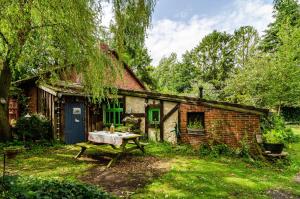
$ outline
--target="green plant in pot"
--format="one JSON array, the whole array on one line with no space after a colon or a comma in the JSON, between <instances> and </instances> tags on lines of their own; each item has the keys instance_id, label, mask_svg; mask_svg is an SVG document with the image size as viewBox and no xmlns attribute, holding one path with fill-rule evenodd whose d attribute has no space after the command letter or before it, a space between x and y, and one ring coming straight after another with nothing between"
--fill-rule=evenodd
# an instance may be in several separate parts
<instances>
[{"instance_id":1,"label":"green plant in pot","mask_svg":"<svg viewBox=\"0 0 300 199\"><path fill-rule=\"evenodd\" d=\"M3 149L4 153L5 154L7 158L11 159L13 158L19 153L23 152L25 149L23 146L13 146L9 147L6 147Z\"/></svg>"},{"instance_id":2,"label":"green plant in pot","mask_svg":"<svg viewBox=\"0 0 300 199\"><path fill-rule=\"evenodd\" d=\"M193 120L195 121L190 121L188 124L188 125L187 129L189 134L204 134L204 128L201 121L197 120Z\"/></svg>"},{"instance_id":3,"label":"green plant in pot","mask_svg":"<svg viewBox=\"0 0 300 199\"><path fill-rule=\"evenodd\" d=\"M277 129L273 129L268 131L263 135L264 143L264 147L266 151L271 151L272 153L276 153L278 154L282 152L284 146L285 138L285 132L286 131Z\"/></svg>"}]
</instances>

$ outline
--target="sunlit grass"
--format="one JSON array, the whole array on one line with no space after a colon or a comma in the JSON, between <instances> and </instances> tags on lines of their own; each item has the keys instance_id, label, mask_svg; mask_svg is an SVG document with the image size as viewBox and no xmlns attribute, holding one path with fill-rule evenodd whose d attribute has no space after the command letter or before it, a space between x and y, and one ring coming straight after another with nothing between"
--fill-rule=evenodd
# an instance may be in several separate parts
<instances>
[{"instance_id":1,"label":"sunlit grass","mask_svg":"<svg viewBox=\"0 0 300 199\"><path fill-rule=\"evenodd\" d=\"M77 160L73 156L79 151L79 147L69 146L61 146L59 147L36 147L17 156L15 159L7 160L7 170L10 175L32 176L37 177L47 178L66 179L76 180L78 176L83 174L86 170L90 168L95 165L88 162Z\"/></svg>"},{"instance_id":2,"label":"sunlit grass","mask_svg":"<svg viewBox=\"0 0 300 199\"><path fill-rule=\"evenodd\" d=\"M270 166L255 165L240 159L227 157L213 158L201 158L197 152L193 151L191 147L183 145L179 145L173 146L169 144L161 143L150 143L146 148L146 156L155 156L166 159L171 163L170 171L163 175L135 193L131 198L268 198L266 191L270 189L275 189L284 190L300 196L300 185L294 182L294 177L300 170L300 143L292 144L288 151L292 160L291 166L281 169ZM68 179L78 181L78 177L85 174L89 168L101 165L88 161L75 159L74 155L79 151L79 147L62 145L52 147L36 147L17 156L17 158L8 161L8 172L12 174L45 178ZM294 126L293 129L300 134L300 126ZM133 153L139 156L144 156L139 151ZM88 153L95 153L95 150L89 150Z\"/></svg>"},{"instance_id":3,"label":"sunlit grass","mask_svg":"<svg viewBox=\"0 0 300 199\"><path fill-rule=\"evenodd\" d=\"M267 166L258 167L235 158L223 157L217 159L207 158L202 159L194 155L185 155L171 153L171 157L175 159L173 162L171 171L164 175L136 193L132 198L269 198L267 194L267 190L274 189L284 190L300 196L300 184L295 183L293 179L300 170L300 143L296 143L289 148L290 157L293 161L291 166L284 169L280 169ZM151 149L162 156L169 154L163 153L169 151L167 146L161 148Z\"/></svg>"}]
</instances>

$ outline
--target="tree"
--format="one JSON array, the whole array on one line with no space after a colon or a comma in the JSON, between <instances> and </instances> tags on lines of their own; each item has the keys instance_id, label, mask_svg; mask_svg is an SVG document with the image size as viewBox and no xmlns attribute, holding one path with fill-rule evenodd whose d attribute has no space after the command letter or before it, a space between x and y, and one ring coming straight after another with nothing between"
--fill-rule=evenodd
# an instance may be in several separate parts
<instances>
[{"instance_id":1,"label":"tree","mask_svg":"<svg viewBox=\"0 0 300 199\"><path fill-rule=\"evenodd\" d=\"M293 27L299 27L300 25L300 7L297 1L298 0L274 0L274 15L275 20L274 22L269 24L262 41L260 45L260 48L265 52L275 52L282 42L279 37L278 35L280 27L282 24L287 23Z\"/></svg>"},{"instance_id":2,"label":"tree","mask_svg":"<svg viewBox=\"0 0 300 199\"><path fill-rule=\"evenodd\" d=\"M115 23L111 24L111 30L113 34L113 43L119 54L126 63L131 67L141 80L151 86L153 82L146 68L150 65L151 59L145 46L145 41L146 31L149 27L151 23L151 18L152 14L155 4L156 0L116 0L112 3L114 4L113 8L115 16Z\"/></svg>"},{"instance_id":3,"label":"tree","mask_svg":"<svg viewBox=\"0 0 300 199\"><path fill-rule=\"evenodd\" d=\"M85 77L83 82L86 93L92 94L92 100L100 100L106 96L112 91L113 83L119 68L120 63L114 59L106 52L99 48L99 43L102 32L100 24L101 12L101 6L98 1L90 0L69 0L65 1L53 0L36 1L30 0L11 0L13 1L0 0L0 64L0 140L7 140L9 137L9 128L7 116L7 102L12 79L14 74L16 78L22 72L26 72L30 71L36 73L56 67L76 67ZM133 17L133 15L141 13L138 10L146 10L147 5L140 2L137 12L130 10L127 12L131 18L130 23L139 23L150 19L146 14ZM127 38L131 34L142 37L139 33L133 32L124 32L124 29L118 29L114 31L115 38ZM123 5L127 1L114 0L113 4L117 10L119 3ZM124 15L117 15L118 20L123 21ZM106 78L106 72L112 73L111 78Z\"/></svg>"},{"instance_id":4,"label":"tree","mask_svg":"<svg viewBox=\"0 0 300 199\"><path fill-rule=\"evenodd\" d=\"M224 82L228 77L232 70L234 66L234 58L232 44L231 40L232 36L224 32L214 31L208 35L204 37L198 46L192 50L192 61L195 68L199 71L197 78L205 82L211 83L214 87L214 88L218 90L222 90L224 86Z\"/></svg>"},{"instance_id":5,"label":"tree","mask_svg":"<svg viewBox=\"0 0 300 199\"><path fill-rule=\"evenodd\" d=\"M243 26L236 30L235 31L232 38L233 45L234 51L234 62L235 68L239 68L244 67L246 62L247 62L248 58L254 56L257 51L258 41L259 43L259 38L257 30L251 26Z\"/></svg>"},{"instance_id":6,"label":"tree","mask_svg":"<svg viewBox=\"0 0 300 199\"><path fill-rule=\"evenodd\" d=\"M95 55L95 49L96 39L94 35L96 28L94 21L95 17L95 12L91 7L96 6L93 1L79 0L60 1L54 0L49 1L15 0L11 1L1 0L0 16L1 20L0 25L0 54L2 62L2 69L0 75L0 97L1 101L0 108L0 140L7 140L9 136L9 130L7 116L7 102L12 79L14 71L22 65L35 59L43 60L44 64L51 63L51 66L57 66L69 64L75 64L79 67L85 67L85 63ZM36 58L32 58L30 53L34 51L33 55L37 56L38 49L43 49L41 54Z\"/></svg>"},{"instance_id":7,"label":"tree","mask_svg":"<svg viewBox=\"0 0 300 199\"><path fill-rule=\"evenodd\" d=\"M155 70L154 75L154 79L156 80L157 84L157 90L165 92L176 92L176 91L173 86L173 82L172 80L174 72L175 65L179 64L178 63L177 57L176 53L170 53L172 54L168 57L163 57L160 61L158 65Z\"/></svg>"},{"instance_id":8,"label":"tree","mask_svg":"<svg viewBox=\"0 0 300 199\"><path fill-rule=\"evenodd\" d=\"M300 50L299 46L300 40L300 28L293 27L288 23L279 28L278 36L281 42L282 42L275 53L261 53L259 56L253 57L247 62L245 68L240 69L238 73L229 79L225 91L228 95L227 100L243 103L264 107L277 108L279 114L283 105L288 106L297 105L300 100Z\"/></svg>"}]
</instances>

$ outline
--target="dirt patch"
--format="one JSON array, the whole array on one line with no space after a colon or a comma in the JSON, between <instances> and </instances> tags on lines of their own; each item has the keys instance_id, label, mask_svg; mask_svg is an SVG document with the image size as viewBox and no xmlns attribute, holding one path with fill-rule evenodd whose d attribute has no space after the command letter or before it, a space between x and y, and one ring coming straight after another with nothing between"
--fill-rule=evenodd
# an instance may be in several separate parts
<instances>
[{"instance_id":1,"label":"dirt patch","mask_svg":"<svg viewBox=\"0 0 300 199\"><path fill-rule=\"evenodd\" d=\"M267 193L272 199L300 199L300 197L293 194L287 191L282 190L272 189L273 190L268 190Z\"/></svg>"},{"instance_id":2,"label":"dirt patch","mask_svg":"<svg viewBox=\"0 0 300 199\"><path fill-rule=\"evenodd\" d=\"M143 187L154 179L158 177L168 171L170 167L170 160L149 156L145 157L139 156L125 156L113 166L107 169L102 165L98 165L90 169L87 174L81 177L80 180L90 184L101 186L104 190L120 197L129 198L131 194L133 194L136 189Z\"/></svg>"}]
</instances>

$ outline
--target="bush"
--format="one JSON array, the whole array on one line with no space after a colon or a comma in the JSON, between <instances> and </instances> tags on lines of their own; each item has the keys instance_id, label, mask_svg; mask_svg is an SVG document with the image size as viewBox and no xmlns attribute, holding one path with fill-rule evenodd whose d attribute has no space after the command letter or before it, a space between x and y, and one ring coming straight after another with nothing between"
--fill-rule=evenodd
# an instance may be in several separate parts
<instances>
[{"instance_id":1,"label":"bush","mask_svg":"<svg viewBox=\"0 0 300 199\"><path fill-rule=\"evenodd\" d=\"M16 134L19 140L25 138L25 140L33 140L33 141L37 140L50 139L51 137L51 126L50 121L44 116L39 114L35 114L28 118L22 117L17 121L16 128Z\"/></svg>"},{"instance_id":2,"label":"bush","mask_svg":"<svg viewBox=\"0 0 300 199\"><path fill-rule=\"evenodd\" d=\"M206 156L219 157L220 155L231 156L235 154L234 150L229 147L225 144L210 145L202 144L200 147L199 152L201 156Z\"/></svg>"},{"instance_id":3,"label":"bush","mask_svg":"<svg viewBox=\"0 0 300 199\"><path fill-rule=\"evenodd\" d=\"M33 178L9 177L9 180L7 177L4 185L6 189L2 193L2 198L8 199L12 198L25 199L49 199L62 199L60 198L69 199L102 199L113 198L106 193L94 186L75 182L54 180L44 180Z\"/></svg>"},{"instance_id":4,"label":"bush","mask_svg":"<svg viewBox=\"0 0 300 199\"><path fill-rule=\"evenodd\" d=\"M241 147L234 149L225 144L220 144L212 145L202 144L199 149L200 156L209 156L217 158L218 157L223 155L224 156L236 157L243 158L251 158L250 151L250 147L245 139L240 142L241 146Z\"/></svg>"},{"instance_id":5,"label":"bush","mask_svg":"<svg viewBox=\"0 0 300 199\"><path fill-rule=\"evenodd\" d=\"M265 142L271 144L284 144L285 142L285 131L283 130L273 129L271 130L270 130L265 133L264 133L263 137Z\"/></svg>"},{"instance_id":6,"label":"bush","mask_svg":"<svg viewBox=\"0 0 300 199\"><path fill-rule=\"evenodd\" d=\"M265 119L264 120L262 123L262 127L264 140L268 143L283 143L287 144L289 143L298 142L300 139L292 130L292 129L286 127L283 117L277 115L273 115L269 118Z\"/></svg>"}]
</instances>

